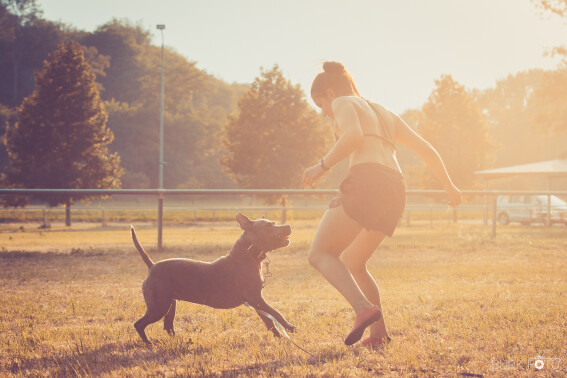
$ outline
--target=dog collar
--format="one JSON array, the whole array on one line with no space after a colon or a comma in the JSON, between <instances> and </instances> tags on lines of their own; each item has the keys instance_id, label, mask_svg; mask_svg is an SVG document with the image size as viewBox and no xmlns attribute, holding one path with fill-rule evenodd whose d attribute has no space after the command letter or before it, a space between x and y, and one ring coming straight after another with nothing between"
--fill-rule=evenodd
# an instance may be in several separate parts
<instances>
[{"instance_id":1,"label":"dog collar","mask_svg":"<svg viewBox=\"0 0 567 378\"><path fill-rule=\"evenodd\" d=\"M263 251L258 248L252 244L247 248L247 250L253 257L259 261L265 260L264 259L267 257L267 253L270 251Z\"/></svg>"}]
</instances>

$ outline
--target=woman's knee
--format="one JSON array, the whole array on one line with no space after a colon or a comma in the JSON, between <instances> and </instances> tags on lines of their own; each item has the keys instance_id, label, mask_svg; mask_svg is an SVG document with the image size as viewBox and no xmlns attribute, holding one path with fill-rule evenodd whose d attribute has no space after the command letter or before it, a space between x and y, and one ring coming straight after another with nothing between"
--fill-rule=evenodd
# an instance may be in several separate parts
<instances>
[{"instance_id":1,"label":"woman's knee","mask_svg":"<svg viewBox=\"0 0 567 378\"><path fill-rule=\"evenodd\" d=\"M308 257L308 261L310 265L316 269L317 269L320 264L320 262L322 258L323 257L321 253L311 249L309 252Z\"/></svg>"}]
</instances>

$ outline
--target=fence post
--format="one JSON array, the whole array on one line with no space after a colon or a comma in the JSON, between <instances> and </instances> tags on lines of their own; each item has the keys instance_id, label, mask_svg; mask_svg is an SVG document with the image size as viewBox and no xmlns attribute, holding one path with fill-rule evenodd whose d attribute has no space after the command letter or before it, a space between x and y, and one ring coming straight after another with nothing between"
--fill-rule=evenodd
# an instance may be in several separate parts
<instances>
[{"instance_id":1,"label":"fence post","mask_svg":"<svg viewBox=\"0 0 567 378\"><path fill-rule=\"evenodd\" d=\"M496 233L497 213L497 197L496 195L492 195L491 197L492 203L492 238L494 238L496 237Z\"/></svg>"},{"instance_id":2,"label":"fence post","mask_svg":"<svg viewBox=\"0 0 567 378\"><path fill-rule=\"evenodd\" d=\"M163 201L164 197L163 193L159 192L158 195L158 238L157 247L158 251L162 251L163 241L162 237L163 225Z\"/></svg>"},{"instance_id":3,"label":"fence post","mask_svg":"<svg viewBox=\"0 0 567 378\"><path fill-rule=\"evenodd\" d=\"M104 227L106 225L105 218L105 210L103 206L101 209L101 216L102 226Z\"/></svg>"},{"instance_id":4,"label":"fence post","mask_svg":"<svg viewBox=\"0 0 567 378\"><path fill-rule=\"evenodd\" d=\"M42 228L47 228L46 217L46 209L44 206L43 211L43 221Z\"/></svg>"},{"instance_id":5,"label":"fence post","mask_svg":"<svg viewBox=\"0 0 567 378\"><path fill-rule=\"evenodd\" d=\"M483 196L484 205L483 208L483 226L487 226L488 222L488 197L486 193L484 193ZM484 192L486 192L488 187L487 185L487 181L485 180L483 180Z\"/></svg>"},{"instance_id":6,"label":"fence post","mask_svg":"<svg viewBox=\"0 0 567 378\"><path fill-rule=\"evenodd\" d=\"M551 194L548 193L547 198L547 227L552 227L552 219L551 200Z\"/></svg>"},{"instance_id":7,"label":"fence post","mask_svg":"<svg viewBox=\"0 0 567 378\"><path fill-rule=\"evenodd\" d=\"M282 196L281 201L282 210L281 219L281 224L286 224L286 197L284 196Z\"/></svg>"}]
</instances>

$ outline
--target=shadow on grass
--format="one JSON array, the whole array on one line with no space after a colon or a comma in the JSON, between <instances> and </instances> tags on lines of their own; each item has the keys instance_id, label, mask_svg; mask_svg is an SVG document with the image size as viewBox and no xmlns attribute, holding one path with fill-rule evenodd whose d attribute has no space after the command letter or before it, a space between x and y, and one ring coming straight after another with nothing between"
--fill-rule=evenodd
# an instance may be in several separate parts
<instances>
[{"instance_id":1,"label":"shadow on grass","mask_svg":"<svg viewBox=\"0 0 567 378\"><path fill-rule=\"evenodd\" d=\"M284 366L289 366L293 360L297 360L297 365L307 365L314 366L321 365L339 358L340 358L346 355L343 351L333 348L312 356L304 360L303 359L290 357L290 359L282 360L274 360L261 363L250 364L246 366L232 369L223 370L221 374L223 376L257 375L259 373L265 373L269 374L276 373L278 369Z\"/></svg>"},{"instance_id":2,"label":"shadow on grass","mask_svg":"<svg viewBox=\"0 0 567 378\"><path fill-rule=\"evenodd\" d=\"M53 356L25 359L19 362L14 362L6 368L13 374L20 374L24 376L34 375L38 372L48 373L53 376L100 375L111 373L118 370L155 363L161 365L185 355L198 355L209 352L211 348L200 346L195 346L190 340L185 342L177 342L170 344L163 341L156 341L153 346L146 346L142 341L131 341L124 343L109 343L89 351L82 352L78 350L72 350L61 356Z\"/></svg>"},{"instance_id":3,"label":"shadow on grass","mask_svg":"<svg viewBox=\"0 0 567 378\"><path fill-rule=\"evenodd\" d=\"M225 370L221 371L221 376L235 377L244 375L248 376L253 375L260 375L265 374L269 375L276 374L280 368L290 365L294 359L290 358L289 360L274 360L261 363L251 364L243 367ZM333 361L347 356L347 351L334 348L331 348L316 355L303 360L299 358L295 358L297 365L304 366L320 366ZM378 369L370 365L365 368L367 374L378 376L404 375L433 376L444 375L444 372L440 372L434 369L424 369L406 370L393 368L387 369ZM456 372L449 375L468 377L483 378L483 374L464 372ZM357 353L355 350L353 353Z\"/></svg>"},{"instance_id":4,"label":"shadow on grass","mask_svg":"<svg viewBox=\"0 0 567 378\"><path fill-rule=\"evenodd\" d=\"M35 261L42 261L55 259L59 258L80 257L98 257L103 255L106 253L103 251L91 250L84 250L80 248L73 248L68 252L57 252L49 251L51 252L30 251L12 250L14 251L0 250L0 260L19 259L31 259Z\"/></svg>"}]
</instances>

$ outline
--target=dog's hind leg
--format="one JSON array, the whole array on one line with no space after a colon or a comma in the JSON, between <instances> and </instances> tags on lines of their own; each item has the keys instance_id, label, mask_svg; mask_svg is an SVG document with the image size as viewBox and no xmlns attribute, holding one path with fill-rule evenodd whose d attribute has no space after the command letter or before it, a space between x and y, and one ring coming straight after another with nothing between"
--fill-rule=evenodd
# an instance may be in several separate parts
<instances>
[{"instance_id":1,"label":"dog's hind leg","mask_svg":"<svg viewBox=\"0 0 567 378\"><path fill-rule=\"evenodd\" d=\"M148 325L156 322L163 318L168 312L170 308L171 304L171 299L163 299L156 302L155 304L154 302L147 303L147 309L145 315L136 322L134 324L135 329L139 334L143 341L147 344L151 344L147 338L145 333L145 329Z\"/></svg>"},{"instance_id":2,"label":"dog's hind leg","mask_svg":"<svg viewBox=\"0 0 567 378\"><path fill-rule=\"evenodd\" d=\"M272 332L275 337L281 337L281 334L275 325L273 321L260 311L256 310L257 313L260 317L266 326L268 330Z\"/></svg>"},{"instance_id":3,"label":"dog's hind leg","mask_svg":"<svg viewBox=\"0 0 567 378\"><path fill-rule=\"evenodd\" d=\"M176 307L176 300L172 300L168 311L164 318L164 329L172 336L176 335L175 334L173 323L175 317Z\"/></svg>"}]
</instances>

